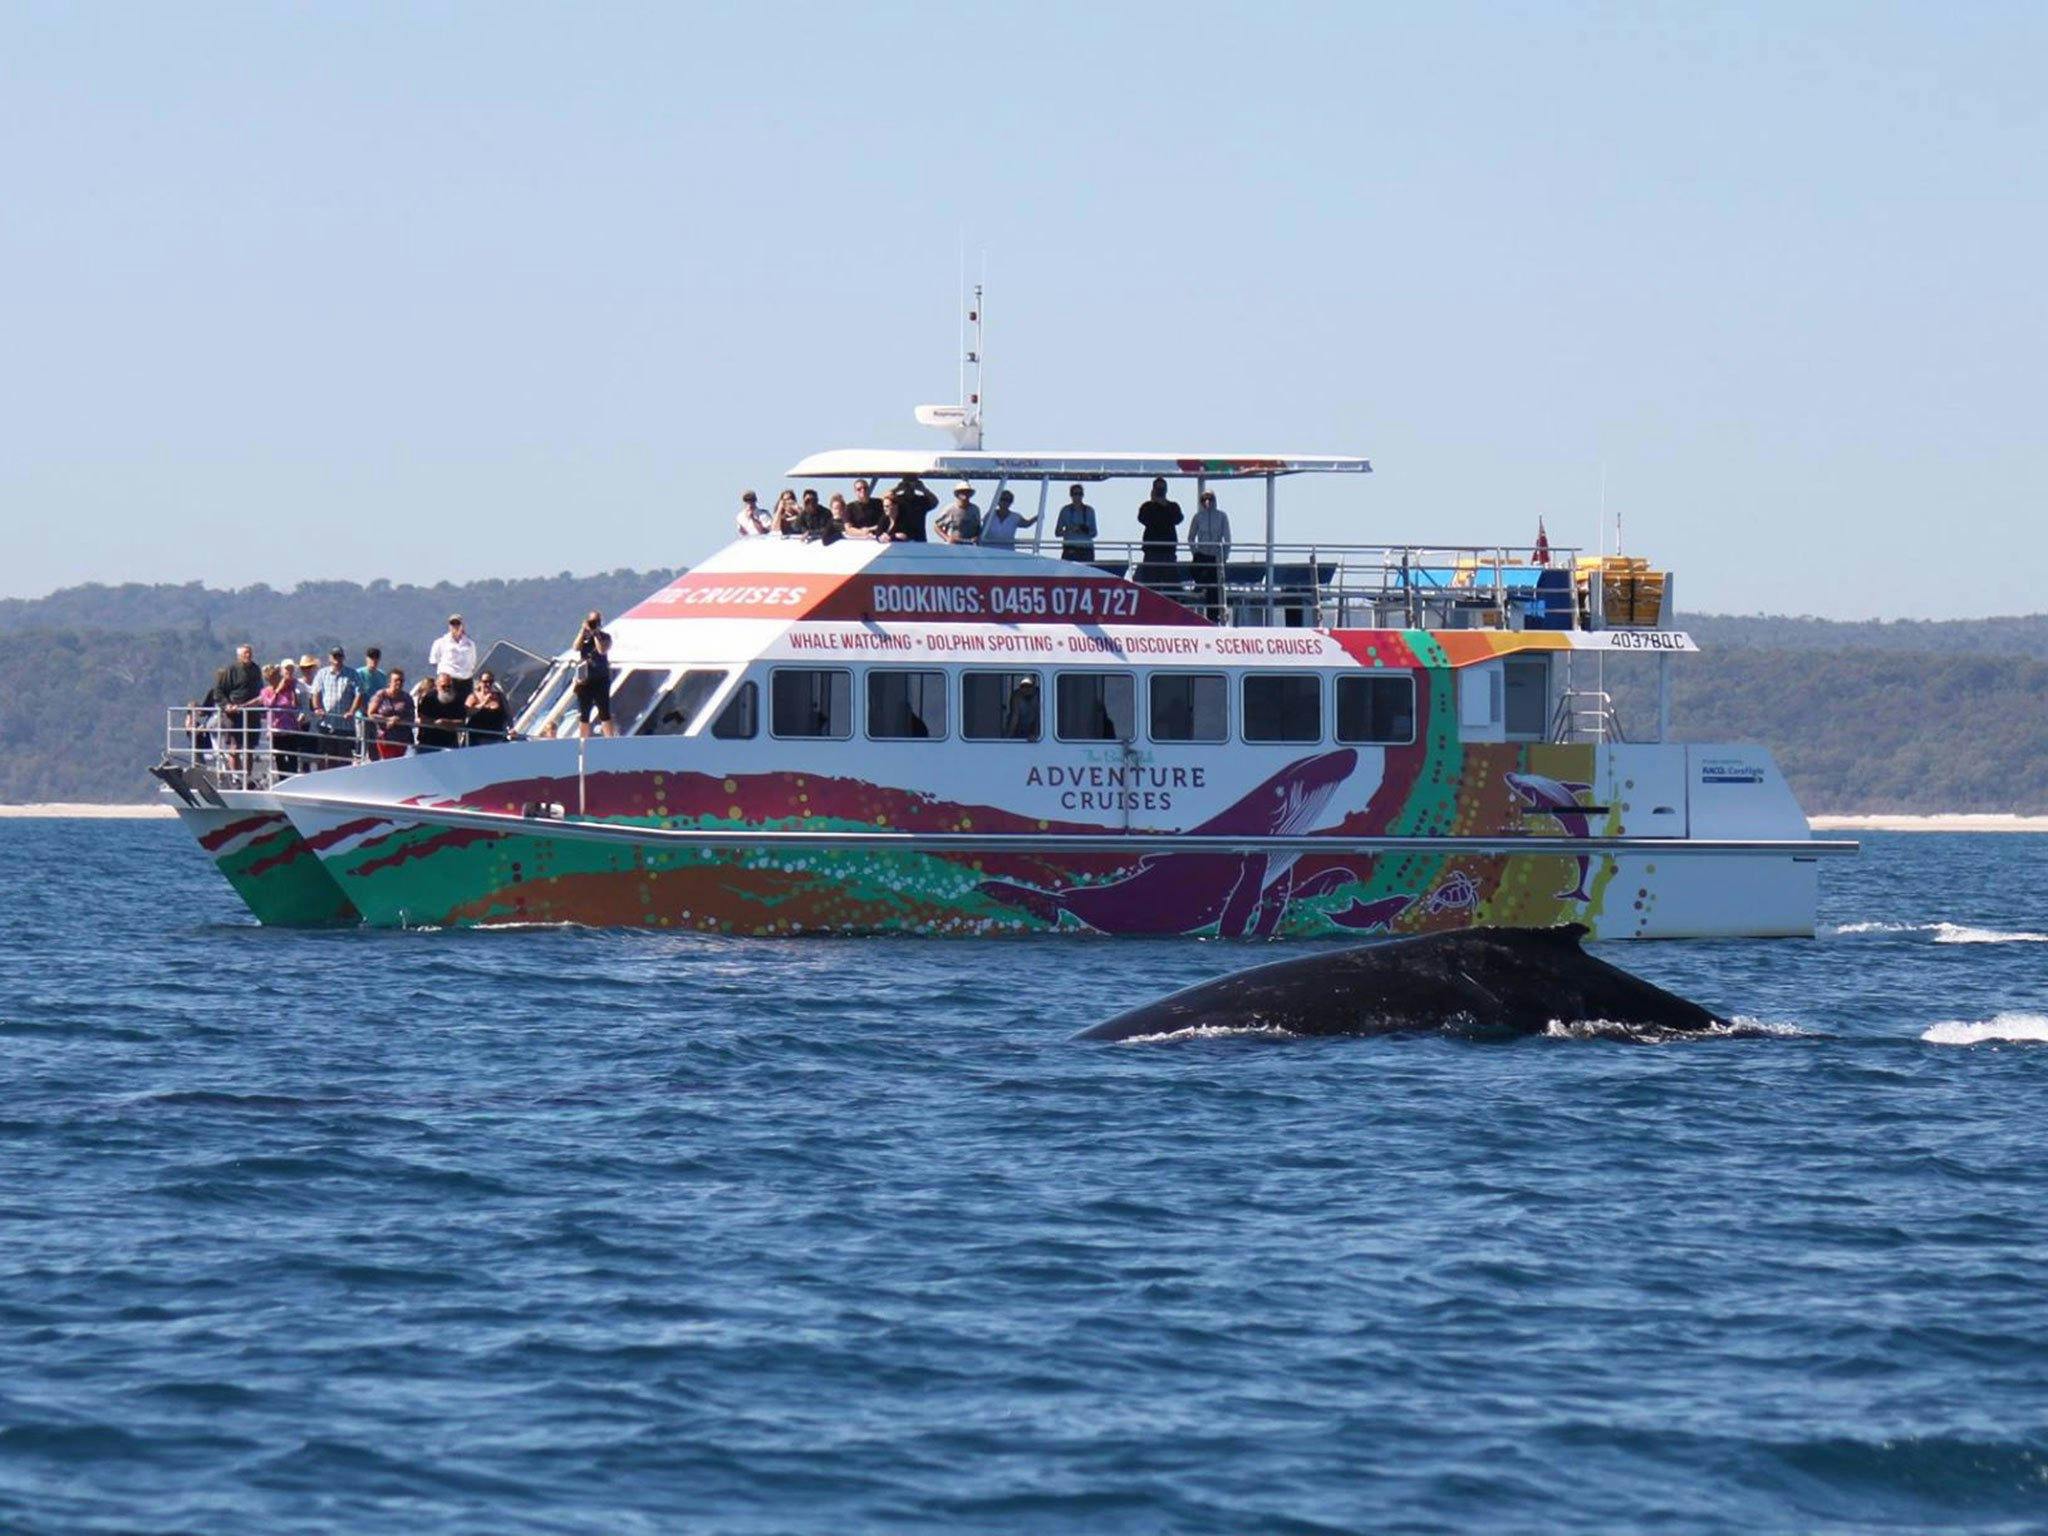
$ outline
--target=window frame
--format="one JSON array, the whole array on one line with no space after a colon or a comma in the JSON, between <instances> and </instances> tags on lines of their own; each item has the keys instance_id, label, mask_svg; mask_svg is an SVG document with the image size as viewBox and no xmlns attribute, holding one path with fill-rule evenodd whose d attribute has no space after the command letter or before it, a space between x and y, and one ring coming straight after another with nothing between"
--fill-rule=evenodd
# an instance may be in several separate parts
<instances>
[{"instance_id":1,"label":"window frame","mask_svg":"<svg viewBox=\"0 0 2048 1536\"><path fill-rule=\"evenodd\" d=\"M1222 670L1200 670L1169 668L1156 668L1147 673L1145 693L1145 719L1148 740L1154 743L1168 745L1228 745L1232 738L1230 673ZM1195 681L1212 678L1220 685L1222 700L1221 735L1214 737L1191 736L1183 738L1159 736L1156 727L1155 691L1162 681Z\"/></svg>"},{"instance_id":2,"label":"window frame","mask_svg":"<svg viewBox=\"0 0 2048 1536\"><path fill-rule=\"evenodd\" d=\"M770 668L767 707L767 733L771 739L783 741L848 741L854 738L857 721L854 717L853 669L845 667L822 667L789 665ZM843 734L816 733L782 734L775 729L776 704L775 693L776 680L785 675L803 675L842 676L847 679L847 712L846 729Z\"/></svg>"},{"instance_id":3,"label":"window frame","mask_svg":"<svg viewBox=\"0 0 2048 1536\"><path fill-rule=\"evenodd\" d=\"M1139 739L1137 734L1139 697L1136 671L1105 667L1101 668L1072 668L1056 671L1053 676L1053 701L1052 740L1059 744L1090 745L1134 743ZM1089 736L1074 738L1066 737L1060 730L1060 685L1069 679L1109 681L1120 677L1131 685L1129 736Z\"/></svg>"},{"instance_id":4,"label":"window frame","mask_svg":"<svg viewBox=\"0 0 2048 1536\"><path fill-rule=\"evenodd\" d=\"M1001 746L1037 745L1045 742L1049 691L1043 668L1025 666L1013 668L989 667L963 668L959 670L958 699L958 729L953 738L967 744ZM967 684L970 678L985 677L1018 679L1027 676L1033 678L1039 694L1039 729L1035 735L1028 737L1001 735L975 735L968 732Z\"/></svg>"},{"instance_id":5,"label":"window frame","mask_svg":"<svg viewBox=\"0 0 2048 1536\"><path fill-rule=\"evenodd\" d=\"M719 741L753 741L760 737L762 724L759 679L754 676L742 675L710 715L710 723L703 733ZM748 697L749 730L744 733L723 734L718 729L727 713L737 705L743 696Z\"/></svg>"},{"instance_id":6,"label":"window frame","mask_svg":"<svg viewBox=\"0 0 2048 1536\"><path fill-rule=\"evenodd\" d=\"M1327 744L1330 738L1330 691L1323 687L1324 674L1320 671L1298 670L1253 670L1239 674L1238 705L1238 739L1247 745L1306 746ZM1249 733L1251 711L1245 698L1247 687L1256 680L1303 680L1311 681L1316 689L1316 706L1317 732L1312 738L1283 737L1253 738Z\"/></svg>"},{"instance_id":7,"label":"window frame","mask_svg":"<svg viewBox=\"0 0 2048 1536\"><path fill-rule=\"evenodd\" d=\"M672 736L686 738L704 732L708 721L716 718L723 708L721 699L732 676L732 668L709 665L694 665L685 663L674 669L672 676L645 713L634 734L641 736ZM716 681L696 712L679 732L662 732L651 729L658 712L691 677L712 676Z\"/></svg>"},{"instance_id":8,"label":"window frame","mask_svg":"<svg viewBox=\"0 0 2048 1536\"><path fill-rule=\"evenodd\" d=\"M1542 742L1548 739L1551 716L1551 690L1553 675L1550 654L1526 651L1501 657L1501 704L1499 724L1505 740L1524 744ZM1541 698L1538 723L1533 734L1525 730L1518 731L1510 721L1510 707L1515 691L1509 684L1517 672L1525 673L1532 669L1540 671L1542 676Z\"/></svg>"},{"instance_id":9,"label":"window frame","mask_svg":"<svg viewBox=\"0 0 2048 1536\"><path fill-rule=\"evenodd\" d=\"M1338 745L1391 747L1412 745L1419 737L1418 701L1419 695L1414 671L1404 668L1368 669L1336 675L1332 698L1333 712L1333 739ZM1348 738L1343 734L1343 713L1342 694L1347 684L1370 686L1375 682L1403 681L1407 686L1409 733L1402 739Z\"/></svg>"},{"instance_id":10,"label":"window frame","mask_svg":"<svg viewBox=\"0 0 2048 1536\"><path fill-rule=\"evenodd\" d=\"M883 666L867 668L862 681L862 726L865 739L878 742L943 742L951 739L952 691L944 668ZM879 679L899 676L935 678L939 686L939 704L942 714L940 729L924 736L906 735L879 735L874 730L874 684Z\"/></svg>"}]
</instances>

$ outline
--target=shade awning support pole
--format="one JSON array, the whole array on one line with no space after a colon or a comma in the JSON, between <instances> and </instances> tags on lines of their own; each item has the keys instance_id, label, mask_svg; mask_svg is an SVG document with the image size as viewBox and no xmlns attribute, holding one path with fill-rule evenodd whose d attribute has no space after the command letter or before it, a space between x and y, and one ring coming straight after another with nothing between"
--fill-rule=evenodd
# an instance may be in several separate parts
<instances>
[{"instance_id":1,"label":"shade awning support pole","mask_svg":"<svg viewBox=\"0 0 2048 1536\"><path fill-rule=\"evenodd\" d=\"M1270 627L1275 623L1275 553L1276 531L1276 477L1270 474L1264 476L1265 492L1265 624Z\"/></svg>"}]
</instances>

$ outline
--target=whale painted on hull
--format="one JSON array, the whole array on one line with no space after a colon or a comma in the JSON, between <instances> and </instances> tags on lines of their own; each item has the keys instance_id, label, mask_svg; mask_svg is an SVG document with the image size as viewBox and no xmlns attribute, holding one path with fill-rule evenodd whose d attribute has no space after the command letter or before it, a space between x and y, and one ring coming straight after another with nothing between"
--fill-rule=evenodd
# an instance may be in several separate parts
<instances>
[{"instance_id":1,"label":"whale painted on hull","mask_svg":"<svg viewBox=\"0 0 2048 1536\"><path fill-rule=\"evenodd\" d=\"M1329 869L1297 882L1298 853L1178 854L1148 856L1123 878L1047 889L1004 880L980 881L978 892L1054 925L1065 915L1104 934L1162 933L1183 934L1213 929L1219 937L1270 937L1276 932L1292 900L1330 894L1358 877L1348 868ZM1316 828L1336 791L1355 769L1358 754L1347 747L1303 759L1270 778L1216 816L1190 830L1198 836L1300 836Z\"/></svg>"},{"instance_id":2,"label":"whale painted on hull","mask_svg":"<svg viewBox=\"0 0 2048 1536\"><path fill-rule=\"evenodd\" d=\"M1543 929L1477 928L1397 939L1258 966L1175 992L1083 1031L1076 1039L1120 1042L1204 1029L1272 1029L1299 1036L1380 1035L1457 1027L1517 1035L1542 1033L1554 1023L1596 1021L1640 1029L1698 1032L1726 1024L1712 1012L1583 952L1584 925L1572 924Z\"/></svg>"}]
</instances>

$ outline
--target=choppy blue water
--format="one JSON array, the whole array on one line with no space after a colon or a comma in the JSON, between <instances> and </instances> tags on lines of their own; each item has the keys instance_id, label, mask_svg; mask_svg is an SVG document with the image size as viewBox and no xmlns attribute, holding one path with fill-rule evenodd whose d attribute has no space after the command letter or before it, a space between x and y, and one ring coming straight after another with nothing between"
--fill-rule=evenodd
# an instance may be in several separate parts
<instances>
[{"instance_id":1,"label":"choppy blue water","mask_svg":"<svg viewBox=\"0 0 2048 1536\"><path fill-rule=\"evenodd\" d=\"M1653 1047L1596 1038L1069 1043L1074 1028L1271 950L1136 941L741 941L569 931L302 934L258 930L175 824L0 822L10 879L0 905L0 1530L55 1531L780 1531L2035 1530L2048 1523L2048 842L2022 837L1872 837L1855 867L1829 869L1822 941L1607 946L1609 959L1784 1034Z\"/></svg>"}]
</instances>

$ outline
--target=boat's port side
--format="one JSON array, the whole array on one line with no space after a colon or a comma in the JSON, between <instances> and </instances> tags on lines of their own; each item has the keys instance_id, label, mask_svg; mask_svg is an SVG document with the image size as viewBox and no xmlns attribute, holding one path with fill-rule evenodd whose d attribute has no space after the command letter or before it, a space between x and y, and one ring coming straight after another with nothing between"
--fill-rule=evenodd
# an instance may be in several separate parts
<instances>
[{"instance_id":1,"label":"boat's port side","mask_svg":"<svg viewBox=\"0 0 2048 1536\"><path fill-rule=\"evenodd\" d=\"M359 924L360 914L288 818L273 806L249 802L257 797L237 796L244 803L222 806L177 806L178 816L260 922L267 926L312 928Z\"/></svg>"}]
</instances>

